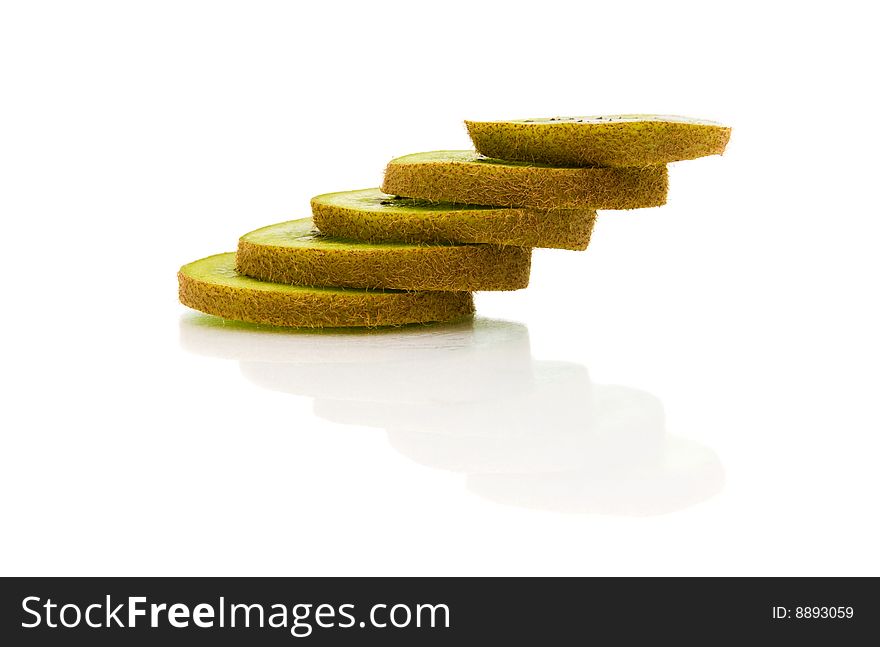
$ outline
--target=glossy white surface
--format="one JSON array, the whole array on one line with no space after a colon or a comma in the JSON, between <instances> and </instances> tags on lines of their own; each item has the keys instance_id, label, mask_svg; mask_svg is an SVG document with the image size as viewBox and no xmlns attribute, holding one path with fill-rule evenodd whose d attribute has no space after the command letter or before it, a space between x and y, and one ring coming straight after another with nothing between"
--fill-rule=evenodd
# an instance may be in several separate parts
<instances>
[{"instance_id":1,"label":"glossy white surface","mask_svg":"<svg viewBox=\"0 0 880 647\"><path fill-rule=\"evenodd\" d=\"M87 2L5 5L0 12L0 55L6 99L0 105L0 206L4 230L3 405L1 409L2 574L356 574L879 575L880 309L878 302L880 215L875 194L877 129L865 123L878 104L867 82L878 51L870 23L846 2L833 15L800 6L796 31L783 10L628 3L626 8L577 4L541 12L448 3L423 15L417 5L354 6L348 11L299 3L152 3L147 6ZM234 247L238 234L306 214L314 194L378 185L386 161L411 152L468 147L462 119L635 111L667 112L716 119L735 127L726 155L672 165L669 204L661 209L602 213L586 253L538 250L528 291L478 295L475 323L369 334L275 334L214 324L175 303L177 266Z\"/></svg>"}]
</instances>

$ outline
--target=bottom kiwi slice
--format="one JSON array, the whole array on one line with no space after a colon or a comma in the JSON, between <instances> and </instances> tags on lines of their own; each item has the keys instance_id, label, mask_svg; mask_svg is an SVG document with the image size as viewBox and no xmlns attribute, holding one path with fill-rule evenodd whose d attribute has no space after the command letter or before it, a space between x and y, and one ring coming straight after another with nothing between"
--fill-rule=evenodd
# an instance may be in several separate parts
<instances>
[{"instance_id":1,"label":"bottom kiwi slice","mask_svg":"<svg viewBox=\"0 0 880 647\"><path fill-rule=\"evenodd\" d=\"M377 188L324 194L314 197L311 201L314 222L321 232L329 236L373 242L438 243L480 243L512 246L582 250L587 248L596 218L596 211L587 209L563 209L545 210L431 202L386 194Z\"/></svg>"},{"instance_id":2,"label":"bottom kiwi slice","mask_svg":"<svg viewBox=\"0 0 880 647\"><path fill-rule=\"evenodd\" d=\"M264 282L240 275L236 270L236 253L226 253L208 257L183 266L178 273L180 302L188 307L223 318L266 325L294 327L372 327L448 321L472 314L474 310L472 296L469 292L435 292L371 291L355 289L301 287Z\"/></svg>"},{"instance_id":3,"label":"bottom kiwi slice","mask_svg":"<svg viewBox=\"0 0 880 647\"><path fill-rule=\"evenodd\" d=\"M324 236L316 230L311 219L306 218L272 225L246 234L238 242L237 269L241 274L265 281L295 285L463 292L481 290L514 290L527 287L529 280L531 249L493 245L443 244L369 243Z\"/></svg>"}]
</instances>

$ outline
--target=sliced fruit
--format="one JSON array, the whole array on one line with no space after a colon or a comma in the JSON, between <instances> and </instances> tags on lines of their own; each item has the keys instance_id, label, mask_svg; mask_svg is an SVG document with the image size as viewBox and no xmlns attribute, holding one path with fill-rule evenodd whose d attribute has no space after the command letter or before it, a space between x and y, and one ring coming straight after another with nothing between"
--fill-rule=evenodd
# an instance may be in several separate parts
<instances>
[{"instance_id":1,"label":"sliced fruit","mask_svg":"<svg viewBox=\"0 0 880 647\"><path fill-rule=\"evenodd\" d=\"M297 285L441 291L513 290L528 286L531 249L491 245L443 244L371 243L350 241L321 235L314 227L312 220L308 218L271 225L246 234L239 241L237 268L240 273L264 281Z\"/></svg>"},{"instance_id":2,"label":"sliced fruit","mask_svg":"<svg viewBox=\"0 0 880 647\"><path fill-rule=\"evenodd\" d=\"M678 116L643 114L577 117L568 117L491 121L465 121L468 131L477 151L486 156L500 159L546 163L564 166L592 166L637 167L662 164L723 153L730 137L731 128L715 122Z\"/></svg>"},{"instance_id":3,"label":"sliced fruit","mask_svg":"<svg viewBox=\"0 0 880 647\"><path fill-rule=\"evenodd\" d=\"M642 168L588 168L556 167L538 163L508 162L484 157L473 151L437 151L410 155L392 160L386 168L382 190L386 193L431 201L548 209L565 208L598 209L628 209L659 206L665 203L668 185L666 166L649 166Z\"/></svg>"},{"instance_id":4,"label":"sliced fruit","mask_svg":"<svg viewBox=\"0 0 880 647\"><path fill-rule=\"evenodd\" d=\"M596 211L585 209L569 209L543 210L432 202L389 195L376 188L319 195L311 200L314 223L321 232L330 236L372 242L438 243L479 243L512 246L582 250L587 248L596 218Z\"/></svg>"},{"instance_id":5,"label":"sliced fruit","mask_svg":"<svg viewBox=\"0 0 880 647\"><path fill-rule=\"evenodd\" d=\"M465 292L428 292L372 291L349 289L301 287L263 282L239 274L235 268L235 253L224 253L205 258L183 266L178 273L180 302L199 311L233 320L276 326L309 327L370 327L453 320L473 313L472 294Z\"/></svg>"}]
</instances>

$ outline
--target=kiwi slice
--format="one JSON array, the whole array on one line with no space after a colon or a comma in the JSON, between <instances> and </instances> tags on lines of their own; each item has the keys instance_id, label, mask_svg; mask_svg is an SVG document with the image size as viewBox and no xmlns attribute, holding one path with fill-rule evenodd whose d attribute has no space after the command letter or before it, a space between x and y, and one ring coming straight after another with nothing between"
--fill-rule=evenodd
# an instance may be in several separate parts
<instances>
[{"instance_id":1,"label":"kiwi slice","mask_svg":"<svg viewBox=\"0 0 880 647\"><path fill-rule=\"evenodd\" d=\"M670 162L723 153L731 134L730 127L710 121L677 116L636 114L600 116L569 117L492 121L464 121L476 150L487 157L568 166L591 166L636 167L665 164Z\"/></svg>"},{"instance_id":2,"label":"kiwi slice","mask_svg":"<svg viewBox=\"0 0 880 647\"><path fill-rule=\"evenodd\" d=\"M321 232L330 236L370 242L441 243L471 243L579 250L586 250L596 218L595 210L571 209L542 210L447 203L435 203L385 194L377 188L359 190L324 194L314 197L311 201L314 223Z\"/></svg>"},{"instance_id":3,"label":"kiwi slice","mask_svg":"<svg viewBox=\"0 0 880 647\"><path fill-rule=\"evenodd\" d=\"M540 163L508 162L484 157L473 151L437 151L410 155L391 160L386 169L382 190L387 193L431 201L545 209L568 208L607 209L628 209L659 206L665 203L668 185L666 166L648 166L641 168L606 168L556 167Z\"/></svg>"},{"instance_id":4,"label":"kiwi slice","mask_svg":"<svg viewBox=\"0 0 880 647\"><path fill-rule=\"evenodd\" d=\"M371 327L453 320L473 313L472 294L465 292L430 292L372 291L349 289L301 287L262 282L239 274L235 268L235 253L226 253L205 258L183 266L178 273L180 300L184 305L206 313L229 319L273 326L312 327Z\"/></svg>"},{"instance_id":5,"label":"kiwi slice","mask_svg":"<svg viewBox=\"0 0 880 647\"><path fill-rule=\"evenodd\" d=\"M318 233L310 217L269 226L244 235L239 241L237 268L240 273L264 281L296 285L441 291L512 290L526 287L529 279L531 249L493 245L377 243L367 243L328 237Z\"/></svg>"}]
</instances>

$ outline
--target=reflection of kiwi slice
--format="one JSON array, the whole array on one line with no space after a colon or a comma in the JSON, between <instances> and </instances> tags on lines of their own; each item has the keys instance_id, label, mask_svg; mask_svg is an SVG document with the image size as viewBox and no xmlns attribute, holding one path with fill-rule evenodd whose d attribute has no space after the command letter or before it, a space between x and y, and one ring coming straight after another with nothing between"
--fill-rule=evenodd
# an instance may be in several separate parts
<instances>
[{"instance_id":1,"label":"reflection of kiwi slice","mask_svg":"<svg viewBox=\"0 0 880 647\"><path fill-rule=\"evenodd\" d=\"M576 513L593 513L632 516L643 516L664 514L685 508L710 498L724 487L724 470L716 454L708 448L694 442L667 436L660 455L651 461L634 465L630 470L611 465L607 470L597 464L593 468L541 474L529 473L512 474L490 473L470 473L466 482L468 490L492 501L527 508Z\"/></svg>"},{"instance_id":2,"label":"reflection of kiwi slice","mask_svg":"<svg viewBox=\"0 0 880 647\"><path fill-rule=\"evenodd\" d=\"M547 163L565 166L590 166L641 167L723 153L731 133L731 129L718 123L675 116L653 115L613 115L605 116L493 121L465 121L476 150L486 156L500 159Z\"/></svg>"},{"instance_id":3,"label":"reflection of kiwi slice","mask_svg":"<svg viewBox=\"0 0 880 647\"><path fill-rule=\"evenodd\" d=\"M314 224L326 235L354 240L373 242L440 243L456 242L583 250L587 247L596 217L595 211L572 209L542 210L445 203L435 203L389 195L377 188L320 195L311 200Z\"/></svg>"},{"instance_id":4,"label":"reflection of kiwi slice","mask_svg":"<svg viewBox=\"0 0 880 647\"><path fill-rule=\"evenodd\" d=\"M466 292L410 292L298 287L263 282L239 275L235 268L235 253L228 253L212 256L183 266L178 274L180 299L183 304L200 311L229 319L268 325L307 327L378 326L450 320L473 313L472 296Z\"/></svg>"},{"instance_id":5,"label":"reflection of kiwi slice","mask_svg":"<svg viewBox=\"0 0 880 647\"><path fill-rule=\"evenodd\" d=\"M408 343L397 347L398 335L383 333L371 344L350 345L344 340L335 348L325 343L321 354L319 345L306 338L299 346L314 345L313 353L300 360L275 361L241 361L241 373L253 383L268 389L316 398L345 407L346 402L368 408L375 404L382 411L416 409L427 415L443 414L443 407L455 408L454 403L476 403L502 395L511 399L530 390L533 382L532 364L526 328L501 322L477 321L474 334L442 333L442 326L425 327L425 345L421 347ZM370 424L356 420L354 424Z\"/></svg>"},{"instance_id":6,"label":"reflection of kiwi slice","mask_svg":"<svg viewBox=\"0 0 880 647\"><path fill-rule=\"evenodd\" d=\"M478 352L443 358L441 351L434 361L420 363L400 361L340 364L304 364L269 362L240 362L241 373L251 382L267 389L316 398L321 402L338 404L345 408L345 404L392 409L399 407L410 409L420 407L433 413L437 401L449 406L462 402L472 402L494 396L503 389L513 398L528 391L532 382L531 365L527 357L495 358L491 352L482 358Z\"/></svg>"},{"instance_id":7,"label":"reflection of kiwi slice","mask_svg":"<svg viewBox=\"0 0 880 647\"><path fill-rule=\"evenodd\" d=\"M241 372L248 380L267 389L320 398L336 403L352 400L366 406L376 402L385 410L398 410L421 405L420 411L431 415L442 402L445 406L503 396L510 399L529 390L532 384L532 366L527 327L517 323L479 318L464 318L450 323L420 324L390 328L368 329L361 328L285 329L233 322L215 317L193 313L180 319L181 346L190 352L240 361Z\"/></svg>"},{"instance_id":8,"label":"reflection of kiwi slice","mask_svg":"<svg viewBox=\"0 0 880 647\"><path fill-rule=\"evenodd\" d=\"M455 291L492 290L512 290L527 287L529 277L531 249L490 245L378 243L353 242L321 235L314 227L312 220L307 218L268 226L244 235L239 242L236 267L240 273L260 280L294 285Z\"/></svg>"},{"instance_id":9,"label":"reflection of kiwi slice","mask_svg":"<svg viewBox=\"0 0 880 647\"><path fill-rule=\"evenodd\" d=\"M408 364L413 368L440 358L460 357L476 352L501 359L513 356L530 357L528 331L522 324L478 317L461 318L452 322L429 325L417 324L369 330L362 328L302 329L287 329L233 321L191 311L180 318L180 341L183 348L193 354L252 363L317 364L331 366L345 366L372 365L380 363Z\"/></svg>"},{"instance_id":10,"label":"reflection of kiwi slice","mask_svg":"<svg viewBox=\"0 0 880 647\"><path fill-rule=\"evenodd\" d=\"M553 394L548 383L543 385L544 393L524 394L497 402L481 402L469 408L481 415L484 424L494 414L501 426L493 427L490 420L482 431L464 417L458 421L455 409L464 409L463 403L447 403L448 411L423 411L440 419L440 423L414 421L414 426L405 430L388 428L388 439L392 447L414 461L430 467L468 473L523 473L549 472L578 469L592 474L625 472L655 464L661 457L667 441L663 421L663 407L657 399L646 393L620 386L597 386L591 389L588 380L577 393L577 384L558 384L567 394ZM558 370L567 367L563 362L535 362L535 380L539 385L547 368ZM323 411L346 410L346 403L315 400L315 412L321 416ZM390 411L385 417L390 421L396 417ZM569 369L584 368L573 364Z\"/></svg>"},{"instance_id":11,"label":"reflection of kiwi slice","mask_svg":"<svg viewBox=\"0 0 880 647\"><path fill-rule=\"evenodd\" d=\"M495 358L490 366L483 367L485 360L471 362L465 372L482 374L489 378L488 369L493 369L492 384L481 390L479 398L446 398L436 397L412 405L401 403L391 408L367 400L317 399L314 405L315 415L336 423L388 429L410 430L432 436L501 439L536 435L546 439L565 434L580 434L594 425L595 404L588 370L581 365L565 362L535 361L526 353L527 372L513 362L519 358L512 356L503 365Z\"/></svg>"},{"instance_id":12,"label":"reflection of kiwi slice","mask_svg":"<svg viewBox=\"0 0 880 647\"><path fill-rule=\"evenodd\" d=\"M386 193L432 201L549 209L559 208L624 209L659 206L665 203L667 192L667 172L665 166L650 166L639 168L567 168L520 162L507 162L482 157L473 151L437 151L410 155L392 160L386 168L382 190Z\"/></svg>"}]
</instances>

